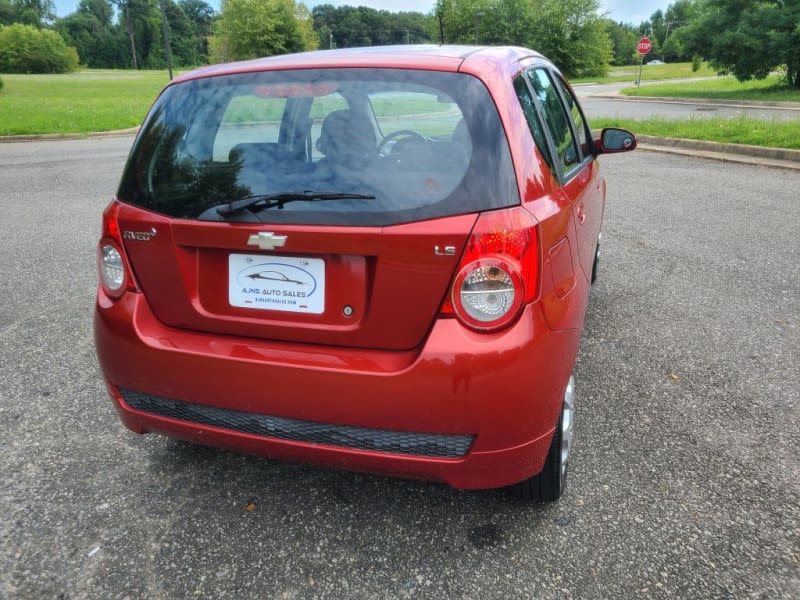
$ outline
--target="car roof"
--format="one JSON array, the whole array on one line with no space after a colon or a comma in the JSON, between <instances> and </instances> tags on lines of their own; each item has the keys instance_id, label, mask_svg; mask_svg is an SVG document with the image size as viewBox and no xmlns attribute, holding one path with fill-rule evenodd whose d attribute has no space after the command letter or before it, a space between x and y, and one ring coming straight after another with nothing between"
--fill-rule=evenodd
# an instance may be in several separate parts
<instances>
[{"instance_id":1,"label":"car roof","mask_svg":"<svg viewBox=\"0 0 800 600\"><path fill-rule=\"evenodd\" d=\"M395 45L326 50L274 56L201 68L179 76L171 83L176 83L203 78L234 74L276 70L325 68L399 68L447 71L462 71L474 73L505 71L517 72L521 61L532 58L543 58L541 54L525 48L508 46L503 47L455 45Z\"/></svg>"}]
</instances>

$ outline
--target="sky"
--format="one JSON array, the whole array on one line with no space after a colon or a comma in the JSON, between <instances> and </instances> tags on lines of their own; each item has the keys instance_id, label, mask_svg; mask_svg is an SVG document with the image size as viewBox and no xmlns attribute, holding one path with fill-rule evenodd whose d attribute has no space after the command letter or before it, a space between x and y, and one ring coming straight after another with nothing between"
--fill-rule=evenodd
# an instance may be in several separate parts
<instances>
[{"instance_id":1,"label":"sky","mask_svg":"<svg viewBox=\"0 0 800 600\"><path fill-rule=\"evenodd\" d=\"M611 19L636 25L646 20L658 9L664 10L675 0L600 0L601 10L605 11ZM410 11L426 13L431 12L436 0L306 0L305 3L310 9L319 4L365 6L394 12L405 11ZM75 11L80 0L54 0L57 15L63 17ZM220 0L206 0L215 10L219 10Z\"/></svg>"}]
</instances>

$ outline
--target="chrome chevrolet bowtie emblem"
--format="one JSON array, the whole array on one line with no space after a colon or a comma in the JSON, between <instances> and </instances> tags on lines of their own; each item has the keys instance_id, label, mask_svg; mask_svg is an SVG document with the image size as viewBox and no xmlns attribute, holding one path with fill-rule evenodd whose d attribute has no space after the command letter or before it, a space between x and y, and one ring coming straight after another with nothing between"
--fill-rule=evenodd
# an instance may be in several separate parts
<instances>
[{"instance_id":1,"label":"chrome chevrolet bowtie emblem","mask_svg":"<svg viewBox=\"0 0 800 600\"><path fill-rule=\"evenodd\" d=\"M284 235L276 235L272 232L258 232L260 233L251 235L248 239L248 245L258 246L261 250L272 250L278 247L284 246L288 237Z\"/></svg>"}]
</instances>

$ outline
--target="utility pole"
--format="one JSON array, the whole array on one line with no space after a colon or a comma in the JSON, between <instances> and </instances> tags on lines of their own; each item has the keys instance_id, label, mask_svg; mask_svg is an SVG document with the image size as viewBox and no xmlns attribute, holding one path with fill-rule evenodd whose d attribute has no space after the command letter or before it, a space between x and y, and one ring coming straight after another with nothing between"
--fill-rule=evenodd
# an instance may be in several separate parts
<instances>
[{"instance_id":1,"label":"utility pole","mask_svg":"<svg viewBox=\"0 0 800 600\"><path fill-rule=\"evenodd\" d=\"M162 19L162 33L166 60L170 82L173 78L173 70L171 48L169 33L169 25L167 19L165 5L165 0L160 0L160 7Z\"/></svg>"},{"instance_id":2,"label":"utility pole","mask_svg":"<svg viewBox=\"0 0 800 600\"><path fill-rule=\"evenodd\" d=\"M480 11L475 14L476 21L476 36L475 40L477 46L480 42L479 43L480 35L480 24L481 20L485 13L481 11Z\"/></svg>"},{"instance_id":3,"label":"utility pole","mask_svg":"<svg viewBox=\"0 0 800 600\"><path fill-rule=\"evenodd\" d=\"M681 25L685 21L680 20L676 21L666 21L666 30L663 43L661 44L662 56L662 60L666 62L665 59L665 48L666 44L669 34L670 26L673 24L677 25Z\"/></svg>"},{"instance_id":4,"label":"utility pole","mask_svg":"<svg viewBox=\"0 0 800 600\"><path fill-rule=\"evenodd\" d=\"M134 70L138 70L134 28L130 9L127 5L123 5L122 8L126 23L126 26L128 33L131 50L132 60L132 66Z\"/></svg>"}]
</instances>

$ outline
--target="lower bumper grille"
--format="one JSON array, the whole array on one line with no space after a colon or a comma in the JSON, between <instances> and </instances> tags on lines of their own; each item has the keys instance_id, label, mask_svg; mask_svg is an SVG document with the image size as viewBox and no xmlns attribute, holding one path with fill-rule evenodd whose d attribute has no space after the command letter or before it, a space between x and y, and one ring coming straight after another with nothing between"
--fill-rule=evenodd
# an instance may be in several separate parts
<instances>
[{"instance_id":1,"label":"lower bumper grille","mask_svg":"<svg viewBox=\"0 0 800 600\"><path fill-rule=\"evenodd\" d=\"M354 449L433 457L456 458L466 455L474 439L472 435L451 435L394 431L329 424L285 418L207 406L169 399L120 388L120 392L126 403L134 409L161 416L246 433L294 441L331 445Z\"/></svg>"}]
</instances>

